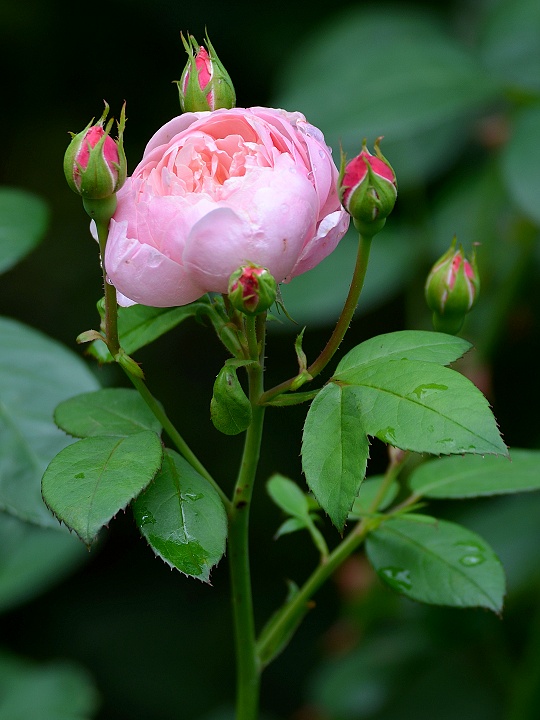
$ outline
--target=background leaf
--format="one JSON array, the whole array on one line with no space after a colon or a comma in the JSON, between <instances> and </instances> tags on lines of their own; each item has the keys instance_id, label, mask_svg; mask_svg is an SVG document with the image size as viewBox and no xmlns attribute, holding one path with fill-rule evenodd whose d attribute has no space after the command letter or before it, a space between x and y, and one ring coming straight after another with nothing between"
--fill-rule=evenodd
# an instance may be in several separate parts
<instances>
[{"instance_id":1,"label":"background leaf","mask_svg":"<svg viewBox=\"0 0 540 720\"><path fill-rule=\"evenodd\" d=\"M100 436L86 438L64 449L50 463L43 477L42 484L43 498L55 515L71 529L88 545L92 543L101 528L109 521L148 485L160 467L162 456L162 446L158 436L153 431L144 431L124 438Z\"/></svg>"},{"instance_id":2,"label":"background leaf","mask_svg":"<svg viewBox=\"0 0 540 720\"><path fill-rule=\"evenodd\" d=\"M61 579L70 571L88 559L88 553L77 539L66 533L61 533L49 528L43 528L22 521L5 513L0 513L0 612L31 599Z\"/></svg>"},{"instance_id":3,"label":"background leaf","mask_svg":"<svg viewBox=\"0 0 540 720\"><path fill-rule=\"evenodd\" d=\"M412 518L393 518L385 522L376 530L368 535L366 542L366 551L370 562L381 578L392 587L408 597L425 603L463 607L485 607L496 612L501 612L505 587L504 573L500 562L488 544L477 535L459 525L433 518L433 523L415 523Z\"/></svg>"},{"instance_id":4,"label":"background leaf","mask_svg":"<svg viewBox=\"0 0 540 720\"><path fill-rule=\"evenodd\" d=\"M381 360L385 361L406 359L430 362L447 365L461 357L472 345L461 338L442 333L425 331L398 331L373 337L358 345L346 354L338 365L335 375L339 376L346 371L352 371L374 360Z\"/></svg>"},{"instance_id":5,"label":"background leaf","mask_svg":"<svg viewBox=\"0 0 540 720\"><path fill-rule=\"evenodd\" d=\"M45 202L38 197L24 190L2 187L0 191L0 272L4 272L14 265L38 245L47 228L49 212Z\"/></svg>"},{"instance_id":6,"label":"background leaf","mask_svg":"<svg viewBox=\"0 0 540 720\"><path fill-rule=\"evenodd\" d=\"M536 0L500 0L494 3L483 24L480 48L483 63L493 75L498 77L512 90L524 89L535 92L540 91L540 47L538 40L540 33L540 6Z\"/></svg>"},{"instance_id":7,"label":"background leaf","mask_svg":"<svg viewBox=\"0 0 540 720\"><path fill-rule=\"evenodd\" d=\"M151 430L159 435L161 431L161 426L140 395L136 390L124 388L108 388L78 395L63 402L55 409L54 420L59 427L72 436L81 438L101 435L125 437L146 430Z\"/></svg>"},{"instance_id":8,"label":"background leaf","mask_svg":"<svg viewBox=\"0 0 540 720\"><path fill-rule=\"evenodd\" d=\"M279 474L275 474L267 481L267 491L272 499L284 512L297 518L305 518L309 513L309 506L306 496L298 486L298 485L289 479Z\"/></svg>"},{"instance_id":9,"label":"background leaf","mask_svg":"<svg viewBox=\"0 0 540 720\"><path fill-rule=\"evenodd\" d=\"M308 485L320 505L329 516L338 529L342 528L365 476L366 466L369 453L369 444L363 424L357 397L350 387L344 387L331 383L323 388L313 402L307 414L302 441L302 464Z\"/></svg>"},{"instance_id":10,"label":"background leaf","mask_svg":"<svg viewBox=\"0 0 540 720\"><path fill-rule=\"evenodd\" d=\"M358 496L355 500L349 516L350 519L357 519L371 511L371 507L383 483L387 478L383 475L370 477L365 479L361 486ZM375 511L380 511L388 507L396 497L399 490L399 483L393 481L388 487L384 495Z\"/></svg>"},{"instance_id":11,"label":"background leaf","mask_svg":"<svg viewBox=\"0 0 540 720\"><path fill-rule=\"evenodd\" d=\"M510 454L510 458L469 456L436 459L420 465L409 478L409 484L412 490L419 495L432 498L464 498L523 492L540 489L540 451L513 449Z\"/></svg>"},{"instance_id":12,"label":"background leaf","mask_svg":"<svg viewBox=\"0 0 540 720\"><path fill-rule=\"evenodd\" d=\"M26 521L58 529L59 525L42 501L40 489L41 478L50 460L63 448L71 442L53 423L53 412L58 403L73 395L86 390L91 391L98 388L97 381L81 360L59 344L30 328L12 320L0 318L0 443L0 508Z\"/></svg>"},{"instance_id":13,"label":"background leaf","mask_svg":"<svg viewBox=\"0 0 540 720\"><path fill-rule=\"evenodd\" d=\"M488 75L479 62L443 30L443 25L429 13L414 9L380 5L375 8L352 9L309 37L289 55L286 68L294 67L294 73L288 72L281 79L282 91L275 101L275 106L301 110L311 122L322 129L329 144L337 150L340 142L350 158L359 152L362 135L372 142L380 135L386 136L382 149L392 164L402 187L423 181L454 157L467 137L466 126L472 123L478 111L500 93L499 85ZM336 57L359 59L339 65L339 83L336 76Z\"/></svg>"},{"instance_id":14,"label":"background leaf","mask_svg":"<svg viewBox=\"0 0 540 720\"><path fill-rule=\"evenodd\" d=\"M404 360L391 360L387 362L374 362L335 374L335 379L341 382L351 383L350 389L356 396L358 405L362 410L361 421L366 433L402 449L435 454L468 453L484 453L507 454L507 449L501 439L494 418L484 397L470 381L455 371L432 363Z\"/></svg>"},{"instance_id":15,"label":"background leaf","mask_svg":"<svg viewBox=\"0 0 540 720\"><path fill-rule=\"evenodd\" d=\"M171 450L166 450L161 470L146 491L142 493L132 506L135 518L142 533L156 554L168 564L186 574L208 582L211 568L218 563L224 553L227 534L227 520L223 505L215 489L179 455Z\"/></svg>"},{"instance_id":16,"label":"background leaf","mask_svg":"<svg viewBox=\"0 0 540 720\"><path fill-rule=\"evenodd\" d=\"M97 691L86 671L72 663L57 661L46 663L40 665L5 654L0 654L0 720L7 720L87 720L94 715L98 705Z\"/></svg>"},{"instance_id":17,"label":"background leaf","mask_svg":"<svg viewBox=\"0 0 540 720\"><path fill-rule=\"evenodd\" d=\"M540 119L540 108L537 104L523 109L517 114L510 139L503 151L501 157L502 175L504 179L509 193L515 203L522 210L536 223L540 223L540 208L538 202L540 190L540 178L537 169L540 163L540 148L537 140L537 136Z\"/></svg>"}]
</instances>

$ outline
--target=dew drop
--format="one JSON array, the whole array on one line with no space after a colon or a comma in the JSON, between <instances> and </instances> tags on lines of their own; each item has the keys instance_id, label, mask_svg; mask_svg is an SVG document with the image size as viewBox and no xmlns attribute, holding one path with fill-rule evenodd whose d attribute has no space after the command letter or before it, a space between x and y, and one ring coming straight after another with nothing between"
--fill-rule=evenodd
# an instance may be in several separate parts
<instances>
[{"instance_id":1,"label":"dew drop","mask_svg":"<svg viewBox=\"0 0 540 720\"><path fill-rule=\"evenodd\" d=\"M415 395L419 400L422 400L436 392L444 391L448 389L448 386L434 383L424 384L420 385L412 391L411 395Z\"/></svg>"},{"instance_id":2,"label":"dew drop","mask_svg":"<svg viewBox=\"0 0 540 720\"><path fill-rule=\"evenodd\" d=\"M459 559L459 563L467 567L473 567L482 564L486 559L483 553L483 549L480 545L473 543L456 543L455 546L465 553Z\"/></svg>"},{"instance_id":3,"label":"dew drop","mask_svg":"<svg viewBox=\"0 0 540 720\"><path fill-rule=\"evenodd\" d=\"M391 427L386 428L382 429L376 433L377 437L383 441L393 445L396 443L396 432L395 428Z\"/></svg>"},{"instance_id":4,"label":"dew drop","mask_svg":"<svg viewBox=\"0 0 540 720\"><path fill-rule=\"evenodd\" d=\"M144 510L140 518L140 523L139 523L141 527L150 524L154 524L157 522L156 521L152 514L147 510Z\"/></svg>"},{"instance_id":5,"label":"dew drop","mask_svg":"<svg viewBox=\"0 0 540 720\"><path fill-rule=\"evenodd\" d=\"M380 573L384 578L388 584L398 590L409 590L412 586L409 570L395 567L381 568Z\"/></svg>"}]
</instances>

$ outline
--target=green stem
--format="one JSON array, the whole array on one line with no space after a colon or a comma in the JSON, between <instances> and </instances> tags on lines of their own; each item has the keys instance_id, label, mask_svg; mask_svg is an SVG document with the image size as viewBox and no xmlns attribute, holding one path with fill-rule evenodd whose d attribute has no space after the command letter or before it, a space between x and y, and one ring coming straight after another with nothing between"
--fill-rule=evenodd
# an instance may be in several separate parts
<instances>
[{"instance_id":1,"label":"green stem","mask_svg":"<svg viewBox=\"0 0 540 720\"><path fill-rule=\"evenodd\" d=\"M341 315L333 332L325 347L317 358L307 369L307 374L313 379L324 369L338 349L353 318L363 286L368 264L372 238L359 235L359 241L355 267L349 290ZM263 393L259 401L263 404L291 388L297 377L297 375Z\"/></svg>"},{"instance_id":2,"label":"green stem","mask_svg":"<svg viewBox=\"0 0 540 720\"><path fill-rule=\"evenodd\" d=\"M308 606L313 595L354 550L362 543L367 535L380 521L373 519L362 519L343 541L334 549L325 562L321 563L295 595L273 617L262 633L257 646L258 656L263 658L271 655L271 648L279 647L280 641L290 630L296 619L303 616L302 609Z\"/></svg>"},{"instance_id":3,"label":"green stem","mask_svg":"<svg viewBox=\"0 0 540 720\"><path fill-rule=\"evenodd\" d=\"M117 308L116 289L108 282L105 264L105 249L107 240L109 221L96 220L96 224L101 258L101 263L103 275L105 310L105 329L106 343L110 353L114 357L118 354L120 347L118 332L117 317Z\"/></svg>"},{"instance_id":4,"label":"green stem","mask_svg":"<svg viewBox=\"0 0 540 720\"><path fill-rule=\"evenodd\" d=\"M252 422L246 433L243 455L231 505L229 509L229 535L228 542L232 600L235 634L237 673L237 689L236 720L255 720L258 716L258 708L261 667L257 657L249 558L249 514L253 488L260 452L265 408L258 403L263 387L263 374L262 359L264 355L264 338L260 340L261 352L257 351L257 320L253 318L246 318L246 331L252 356L257 362L247 368L249 383L249 394L253 413Z\"/></svg>"},{"instance_id":5,"label":"green stem","mask_svg":"<svg viewBox=\"0 0 540 720\"><path fill-rule=\"evenodd\" d=\"M137 377L132 374L125 368L123 368L132 383L137 390L172 441L181 455L187 460L194 469L210 483L218 493L226 509L230 507L231 504L229 499L189 447L168 417L160 403L154 397L142 379Z\"/></svg>"}]
</instances>

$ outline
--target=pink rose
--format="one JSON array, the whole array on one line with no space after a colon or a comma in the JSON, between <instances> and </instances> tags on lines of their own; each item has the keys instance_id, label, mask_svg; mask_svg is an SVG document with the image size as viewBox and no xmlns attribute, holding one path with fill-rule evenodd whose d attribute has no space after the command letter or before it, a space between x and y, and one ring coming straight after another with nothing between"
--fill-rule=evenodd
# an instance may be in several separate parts
<instances>
[{"instance_id":1,"label":"pink rose","mask_svg":"<svg viewBox=\"0 0 540 720\"><path fill-rule=\"evenodd\" d=\"M321 132L307 123L302 114L258 107L249 109L223 109L212 112L186 113L163 126L149 142L141 162L118 194L118 208L111 221L105 259L108 276L121 295L120 302L127 304L131 301L157 307L185 305L212 291L226 294L231 273L239 267L251 263L267 268L278 282L287 281L315 266L333 250L348 228L349 217L340 205L337 190L338 173Z\"/></svg>"}]
</instances>

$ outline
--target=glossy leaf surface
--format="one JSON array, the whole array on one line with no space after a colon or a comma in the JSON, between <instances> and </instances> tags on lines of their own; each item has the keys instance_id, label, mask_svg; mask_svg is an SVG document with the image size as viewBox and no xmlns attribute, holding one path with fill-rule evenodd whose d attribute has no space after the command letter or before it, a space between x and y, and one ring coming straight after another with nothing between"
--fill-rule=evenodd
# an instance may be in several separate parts
<instances>
[{"instance_id":1,"label":"glossy leaf surface","mask_svg":"<svg viewBox=\"0 0 540 720\"><path fill-rule=\"evenodd\" d=\"M408 597L425 603L461 607L484 607L497 612L501 612L505 587L504 573L499 560L488 544L476 534L459 525L433 518L431 522L417 522L412 518L393 518L385 522L376 530L368 535L366 546L368 558L380 577L393 588Z\"/></svg>"},{"instance_id":2,"label":"glossy leaf surface","mask_svg":"<svg viewBox=\"0 0 540 720\"><path fill-rule=\"evenodd\" d=\"M471 382L459 373L432 363L402 359L385 362L374 362L337 373L334 379L348 384L362 412L361 421L366 433L402 449L435 454L476 453L506 454L506 447L502 441L496 423L485 398Z\"/></svg>"},{"instance_id":3,"label":"glossy leaf surface","mask_svg":"<svg viewBox=\"0 0 540 720\"><path fill-rule=\"evenodd\" d=\"M0 508L26 521L58 529L59 525L42 501L40 487L42 475L51 459L72 441L53 423L53 412L58 403L82 391L97 390L98 382L79 357L40 333L16 321L0 317L0 450Z\"/></svg>"},{"instance_id":4,"label":"glossy leaf surface","mask_svg":"<svg viewBox=\"0 0 540 720\"><path fill-rule=\"evenodd\" d=\"M338 529L342 528L359 490L365 475L367 461L369 454L369 444L363 424L360 408L354 388L330 383L322 389L313 402L308 412L304 429L302 448L302 464L308 485L320 505L329 516Z\"/></svg>"},{"instance_id":5,"label":"glossy leaf surface","mask_svg":"<svg viewBox=\"0 0 540 720\"><path fill-rule=\"evenodd\" d=\"M412 490L419 495L432 498L464 498L524 492L540 489L540 451L513 449L510 454L510 458L469 456L436 459L423 464L416 469L409 479L409 484Z\"/></svg>"},{"instance_id":6,"label":"glossy leaf surface","mask_svg":"<svg viewBox=\"0 0 540 720\"><path fill-rule=\"evenodd\" d=\"M471 348L471 344L461 338L443 333L423 331L399 331L373 337L357 346L347 353L339 363L335 374L338 378L345 372L358 370L363 366L375 360L385 361L406 359L437 363L443 365L447 365L455 361Z\"/></svg>"},{"instance_id":7,"label":"glossy leaf surface","mask_svg":"<svg viewBox=\"0 0 540 720\"><path fill-rule=\"evenodd\" d=\"M0 272L4 272L14 265L33 249L37 246L46 231L49 213L46 204L38 197L26 191L17 188L0 188Z\"/></svg>"},{"instance_id":8,"label":"glossy leaf surface","mask_svg":"<svg viewBox=\"0 0 540 720\"><path fill-rule=\"evenodd\" d=\"M123 438L104 436L89 437L67 447L52 460L43 477L42 484L43 497L48 506L60 520L77 533L88 546L93 542L101 528L105 525L149 484L159 468L162 460L162 446L158 436L154 432L145 431Z\"/></svg>"},{"instance_id":9,"label":"glossy leaf surface","mask_svg":"<svg viewBox=\"0 0 540 720\"><path fill-rule=\"evenodd\" d=\"M211 568L218 563L224 553L227 533L227 520L223 505L215 489L177 453L167 449L161 470L150 485L133 504L133 511L140 530L156 554L168 564L186 574L208 582Z\"/></svg>"},{"instance_id":10,"label":"glossy leaf surface","mask_svg":"<svg viewBox=\"0 0 540 720\"><path fill-rule=\"evenodd\" d=\"M55 410L54 417L56 424L67 433L78 438L102 435L117 436L124 437L147 430L151 430L157 434L161 433L161 426L142 398L136 390L124 388L109 388L78 395L63 402Z\"/></svg>"}]
</instances>

